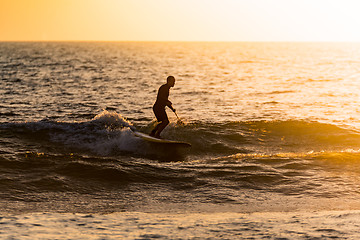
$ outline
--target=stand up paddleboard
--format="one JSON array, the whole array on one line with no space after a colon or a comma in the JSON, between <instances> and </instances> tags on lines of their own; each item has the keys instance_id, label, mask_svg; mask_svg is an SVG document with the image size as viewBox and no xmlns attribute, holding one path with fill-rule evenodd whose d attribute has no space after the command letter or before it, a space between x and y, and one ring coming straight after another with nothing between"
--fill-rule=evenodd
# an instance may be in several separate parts
<instances>
[{"instance_id":1,"label":"stand up paddleboard","mask_svg":"<svg viewBox=\"0 0 360 240\"><path fill-rule=\"evenodd\" d=\"M191 144L186 142L172 140L164 139L159 139L137 131L133 131L134 135L144 140L149 142L163 144L175 146L191 147Z\"/></svg>"}]
</instances>

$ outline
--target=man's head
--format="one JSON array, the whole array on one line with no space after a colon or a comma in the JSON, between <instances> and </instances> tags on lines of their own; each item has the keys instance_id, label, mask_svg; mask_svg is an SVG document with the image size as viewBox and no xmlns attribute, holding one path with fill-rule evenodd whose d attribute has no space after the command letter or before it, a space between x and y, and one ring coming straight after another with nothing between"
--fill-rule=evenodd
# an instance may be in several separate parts
<instances>
[{"instance_id":1,"label":"man's head","mask_svg":"<svg viewBox=\"0 0 360 240\"><path fill-rule=\"evenodd\" d=\"M167 79L167 84L171 87L173 87L175 84L175 78L172 76L168 76Z\"/></svg>"}]
</instances>

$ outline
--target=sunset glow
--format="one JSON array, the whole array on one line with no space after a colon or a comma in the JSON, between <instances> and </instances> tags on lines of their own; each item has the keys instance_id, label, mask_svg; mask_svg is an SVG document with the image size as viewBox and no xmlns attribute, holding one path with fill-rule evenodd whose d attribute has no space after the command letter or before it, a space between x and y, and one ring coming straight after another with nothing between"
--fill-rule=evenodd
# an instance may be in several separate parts
<instances>
[{"instance_id":1,"label":"sunset glow","mask_svg":"<svg viewBox=\"0 0 360 240\"><path fill-rule=\"evenodd\" d=\"M360 2L353 0L307 0L303 1L287 0L195 0L151 0L51 0L0 0L0 41L23 40L65 40L146 41L257 41L360 41L360 33L357 28L360 24L360 16L358 12Z\"/></svg>"}]
</instances>

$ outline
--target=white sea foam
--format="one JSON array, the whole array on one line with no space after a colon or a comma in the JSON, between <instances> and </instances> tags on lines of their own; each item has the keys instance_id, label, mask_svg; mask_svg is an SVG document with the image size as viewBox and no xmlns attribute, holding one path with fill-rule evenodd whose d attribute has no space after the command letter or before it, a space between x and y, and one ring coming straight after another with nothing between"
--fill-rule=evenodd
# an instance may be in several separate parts
<instances>
[{"instance_id":1,"label":"white sea foam","mask_svg":"<svg viewBox=\"0 0 360 240\"><path fill-rule=\"evenodd\" d=\"M95 123L101 123L107 126L112 127L127 127L131 129L131 130L135 130L135 128L131 122L127 120L120 114L116 112L112 111L110 112L106 110L102 110L104 111L94 117L94 119L90 122Z\"/></svg>"}]
</instances>

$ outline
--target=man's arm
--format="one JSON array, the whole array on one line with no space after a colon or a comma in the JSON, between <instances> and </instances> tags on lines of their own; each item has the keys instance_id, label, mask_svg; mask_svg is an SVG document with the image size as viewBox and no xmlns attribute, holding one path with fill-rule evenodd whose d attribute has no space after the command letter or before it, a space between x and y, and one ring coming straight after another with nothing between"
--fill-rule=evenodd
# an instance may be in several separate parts
<instances>
[{"instance_id":1,"label":"man's arm","mask_svg":"<svg viewBox=\"0 0 360 240\"><path fill-rule=\"evenodd\" d=\"M166 104L173 112L177 111L172 107L172 103L168 100L167 99L167 104Z\"/></svg>"},{"instance_id":2,"label":"man's arm","mask_svg":"<svg viewBox=\"0 0 360 240\"><path fill-rule=\"evenodd\" d=\"M165 85L164 85L160 87L158 95L158 99L171 109L172 111L176 111L175 110L172 106L172 102L168 100L169 92L169 88L165 88Z\"/></svg>"}]
</instances>

